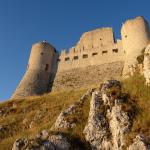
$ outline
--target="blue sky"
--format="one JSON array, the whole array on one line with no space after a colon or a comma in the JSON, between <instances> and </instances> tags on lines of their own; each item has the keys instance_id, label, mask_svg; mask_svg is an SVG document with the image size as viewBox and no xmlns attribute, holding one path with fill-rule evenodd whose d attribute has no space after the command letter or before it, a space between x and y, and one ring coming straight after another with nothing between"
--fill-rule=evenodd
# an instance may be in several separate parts
<instances>
[{"instance_id":1,"label":"blue sky","mask_svg":"<svg viewBox=\"0 0 150 150\"><path fill-rule=\"evenodd\" d=\"M30 50L32 44L42 40L46 40L56 47L59 51L64 48L68 48L72 46L76 43L83 32L91 30L98 27L113 27L114 32L116 37L120 39L120 31L121 25L126 19L135 17L141 15L145 17L149 23L150 21L150 0L0 0L0 100L5 100L9 98L15 89L22 77L25 71L26 66L29 58Z\"/></svg>"}]
</instances>

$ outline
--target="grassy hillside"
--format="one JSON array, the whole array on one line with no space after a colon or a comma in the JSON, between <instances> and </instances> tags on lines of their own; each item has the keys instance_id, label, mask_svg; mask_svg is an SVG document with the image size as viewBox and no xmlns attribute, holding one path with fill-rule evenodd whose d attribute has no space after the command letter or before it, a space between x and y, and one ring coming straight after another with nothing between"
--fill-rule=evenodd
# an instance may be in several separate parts
<instances>
[{"instance_id":1,"label":"grassy hillside","mask_svg":"<svg viewBox=\"0 0 150 150\"><path fill-rule=\"evenodd\" d=\"M2 125L4 130L0 132L0 150L8 150L12 148L12 144L17 138L24 137L31 138L35 136L38 132L44 129L49 130L52 125L61 111L71 104L77 101L88 89L77 89L79 90L66 91L56 92L36 97L29 97L25 99L11 100L0 104L0 129ZM132 140L137 134L142 133L150 137L150 115L149 111L150 105L150 87L145 86L144 83L145 82L143 77L139 75L130 78L123 81L123 92L128 93L130 98L130 102L135 105L137 109L135 110L134 121L132 127L131 133L127 135L127 143L129 144ZM82 131L84 127L88 117L90 97L83 107L78 123L77 127L73 130L63 132L69 132L70 136L74 136L81 139L81 141L84 141L84 137ZM67 118L70 119L75 119L77 116L71 116L74 118ZM126 107L130 107L130 105Z\"/></svg>"},{"instance_id":2,"label":"grassy hillside","mask_svg":"<svg viewBox=\"0 0 150 150\"><path fill-rule=\"evenodd\" d=\"M0 119L0 128L2 125L5 129L4 131L0 132L0 150L8 150L12 148L12 145L16 138L25 137L31 138L34 137L37 133L43 129L50 129L50 128L55 121L62 109L66 108L69 105L77 101L86 91L86 89L81 89L79 90L65 91L52 93L43 95L43 96L34 97L30 97L26 99L19 100L10 100L6 102L0 104L0 110L3 114L3 115ZM86 114L87 114L88 117L88 111Z\"/></svg>"},{"instance_id":3,"label":"grassy hillside","mask_svg":"<svg viewBox=\"0 0 150 150\"><path fill-rule=\"evenodd\" d=\"M135 112L135 117L133 121L132 129L130 133L130 134L127 135L127 143L131 143L133 138L138 134L143 134L148 137L150 138L150 87L149 87L144 84L145 82L145 80L143 76L139 75L134 75L134 76L130 78L123 81L123 88L124 92L129 94L131 101L131 102L135 104L137 109Z\"/></svg>"}]
</instances>

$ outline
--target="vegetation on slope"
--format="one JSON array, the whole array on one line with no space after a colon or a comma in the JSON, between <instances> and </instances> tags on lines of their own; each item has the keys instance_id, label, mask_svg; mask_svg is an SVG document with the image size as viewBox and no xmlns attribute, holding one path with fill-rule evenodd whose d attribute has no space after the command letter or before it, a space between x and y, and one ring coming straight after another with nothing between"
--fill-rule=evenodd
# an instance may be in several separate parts
<instances>
[{"instance_id":1,"label":"vegetation on slope","mask_svg":"<svg viewBox=\"0 0 150 150\"><path fill-rule=\"evenodd\" d=\"M60 112L71 104L77 101L86 91L85 89L81 89L79 90L63 91L56 93L58 92L43 95L43 96L34 97L30 97L25 99L10 100L6 102L0 104L0 108L1 114L4 114L0 118L0 129L2 126L4 131L0 132L0 150L8 150L12 148L12 144L16 139L21 137L30 138L34 137L37 133L44 129L45 129L49 130L53 123L54 123ZM81 127L77 127L77 131L79 131ZM86 113L88 117L88 113L84 112L83 117ZM86 112L86 107L85 110Z\"/></svg>"},{"instance_id":2,"label":"vegetation on slope","mask_svg":"<svg viewBox=\"0 0 150 150\"><path fill-rule=\"evenodd\" d=\"M35 97L29 97L25 99L11 100L0 104L0 131L3 127L3 129L0 133L0 150L8 150L12 148L12 144L16 139L21 137L30 138L34 137L39 132L44 129L49 130L61 111L66 108L71 104L78 101L81 96L88 90L86 89L79 89L77 90L65 91L55 92L41 96ZM134 75L134 76L123 81L123 92L129 94L129 103L124 109L128 110L132 113L131 117L135 118L132 125L131 132L126 137L128 146L132 141L132 140L137 134L141 133L145 135L150 138L150 116L149 112L150 104L150 87L144 86L145 81L143 77L139 75ZM89 108L90 96L86 102L79 111L79 116L73 115L67 119L72 120L77 120L77 126L72 130L67 131L63 133L75 138L75 139L79 139L83 142L85 142L84 136L82 132L84 128L87 121L89 110ZM130 110L134 108L137 109Z\"/></svg>"},{"instance_id":3,"label":"vegetation on slope","mask_svg":"<svg viewBox=\"0 0 150 150\"><path fill-rule=\"evenodd\" d=\"M135 115L133 119L133 123L131 131L127 136L127 144L131 144L133 137L134 139L137 134L142 134L149 138L150 138L150 111L149 113L150 107L150 87L149 87L144 84L145 82L145 81L144 77L138 74L135 75L123 81L123 88L124 92L129 94L130 98L130 102L135 105L137 109L135 111ZM128 107L130 107L129 105Z\"/></svg>"}]
</instances>

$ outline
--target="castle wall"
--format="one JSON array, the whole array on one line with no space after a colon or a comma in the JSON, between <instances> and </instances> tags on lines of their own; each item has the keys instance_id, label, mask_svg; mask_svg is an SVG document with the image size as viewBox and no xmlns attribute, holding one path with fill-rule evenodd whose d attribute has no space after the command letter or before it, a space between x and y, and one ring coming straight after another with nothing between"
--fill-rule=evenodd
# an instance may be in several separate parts
<instances>
[{"instance_id":1,"label":"castle wall","mask_svg":"<svg viewBox=\"0 0 150 150\"><path fill-rule=\"evenodd\" d=\"M36 70L27 70L24 76L20 82L12 96L12 98L18 99L19 98L23 98L27 96L39 95L44 93L47 92L48 87L49 73L47 72Z\"/></svg>"},{"instance_id":2,"label":"castle wall","mask_svg":"<svg viewBox=\"0 0 150 150\"><path fill-rule=\"evenodd\" d=\"M125 59L125 55L122 47L122 43L121 40L117 40L117 42L114 42L114 38L112 28L103 28L101 29L96 29L96 30L84 33L81 37L80 40L75 47L71 48L69 52L68 53L64 50L61 54L59 58L58 67L58 71L71 70L69 69L78 68L82 68L88 66L98 65L106 63L110 63L118 61L124 61Z\"/></svg>"},{"instance_id":3,"label":"castle wall","mask_svg":"<svg viewBox=\"0 0 150 150\"><path fill-rule=\"evenodd\" d=\"M141 52L147 45L149 41L150 36L148 23L145 21L143 17L136 17L135 19L127 20L123 25L121 30L121 34L122 38L123 48L126 54L126 61L123 73L124 75L129 74L130 67L135 67L137 63L137 58L141 53Z\"/></svg>"},{"instance_id":4,"label":"castle wall","mask_svg":"<svg viewBox=\"0 0 150 150\"><path fill-rule=\"evenodd\" d=\"M150 35L148 23L144 19L143 17L138 17L131 20L126 21L123 25L121 31L122 40L115 41L112 28L101 28L87 32L85 32L75 46L70 49L67 53L66 50L62 50L60 54L56 52L53 46L44 41L33 45L32 48L27 70L24 76L13 95L12 98L22 98L26 96L30 96L35 95L42 94L50 90L54 91L57 90L63 90L75 88L87 87L91 87L92 85L96 85L106 79L113 79L120 78L123 70L123 75L128 75L131 71L133 72L137 64L137 56L141 55L141 51L145 48L150 40ZM148 81L150 80L148 73ZM144 60L146 62L146 56Z\"/></svg>"},{"instance_id":5,"label":"castle wall","mask_svg":"<svg viewBox=\"0 0 150 150\"><path fill-rule=\"evenodd\" d=\"M84 33L81 37L76 47L78 49L75 51L79 51L84 49L88 49L95 48L103 46L110 45L114 44L114 39L113 32L112 28L105 27L107 28L100 28L87 32Z\"/></svg>"},{"instance_id":6,"label":"castle wall","mask_svg":"<svg viewBox=\"0 0 150 150\"><path fill-rule=\"evenodd\" d=\"M52 91L58 91L81 88L92 88L99 87L100 83L101 83L106 80L111 79L120 79L122 71L124 64L121 60L121 62L117 62L102 64L100 65L88 66L80 68L76 68L69 70L66 71L66 70L59 72L56 73L52 87Z\"/></svg>"}]
</instances>

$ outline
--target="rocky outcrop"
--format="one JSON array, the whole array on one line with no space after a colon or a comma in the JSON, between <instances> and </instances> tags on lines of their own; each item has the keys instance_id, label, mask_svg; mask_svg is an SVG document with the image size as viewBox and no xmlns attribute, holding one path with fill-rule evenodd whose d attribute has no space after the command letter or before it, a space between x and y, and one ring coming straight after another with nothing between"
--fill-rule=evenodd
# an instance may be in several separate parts
<instances>
[{"instance_id":1,"label":"rocky outcrop","mask_svg":"<svg viewBox=\"0 0 150 150\"><path fill-rule=\"evenodd\" d=\"M124 138L125 134L129 131L131 123L130 122L129 115L128 117L127 112L122 111L121 106L119 101L118 103L116 99L115 104L112 108L112 109L108 114L107 112L107 116L109 119L110 133L111 131L112 137L113 149L116 150L114 149L118 150L121 149L125 146L125 142Z\"/></svg>"},{"instance_id":2,"label":"rocky outcrop","mask_svg":"<svg viewBox=\"0 0 150 150\"><path fill-rule=\"evenodd\" d=\"M20 138L22 139L17 139L13 145L13 146L12 150L69 150L71 148L71 144L69 143L67 138L61 134L53 135L49 135L47 131L45 130L43 131L37 135L35 139L27 140L29 139Z\"/></svg>"},{"instance_id":3,"label":"rocky outcrop","mask_svg":"<svg viewBox=\"0 0 150 150\"><path fill-rule=\"evenodd\" d=\"M144 69L143 73L144 71L144 76L146 80L146 85L150 86L150 46L149 44L145 50L144 56L144 60L143 65L144 63L144 68L143 71Z\"/></svg>"},{"instance_id":4,"label":"rocky outcrop","mask_svg":"<svg viewBox=\"0 0 150 150\"><path fill-rule=\"evenodd\" d=\"M83 132L84 132L86 140L90 142L92 148L95 149L107 149L111 148L111 142L109 138L111 136L109 131L108 129L109 127L107 119L105 116L104 112L102 111L101 110L103 103L101 96L98 92L94 92L92 95L92 99L90 105L90 110L89 115L88 122Z\"/></svg>"},{"instance_id":5,"label":"rocky outcrop","mask_svg":"<svg viewBox=\"0 0 150 150\"><path fill-rule=\"evenodd\" d=\"M93 90L94 89L90 90L89 90L78 100L79 101L71 105L66 109L61 112L56 121L52 127L51 130L59 130L73 128L76 126L76 119L72 119L71 115L72 116L75 115L79 115L79 111L84 103L88 96L90 96Z\"/></svg>"},{"instance_id":6,"label":"rocky outcrop","mask_svg":"<svg viewBox=\"0 0 150 150\"><path fill-rule=\"evenodd\" d=\"M134 141L132 145L129 146L128 150L150 150L150 145L148 144L148 140L143 137L144 136L139 135L137 136L136 137L133 141Z\"/></svg>"},{"instance_id":7,"label":"rocky outcrop","mask_svg":"<svg viewBox=\"0 0 150 150\"><path fill-rule=\"evenodd\" d=\"M121 90L121 86L120 82L113 80L107 82L102 85L101 91L92 93L92 99L90 105L90 109L88 122L84 130L84 132L86 140L90 142L92 149L101 150L122 150L125 145L124 138L125 134L129 131L131 123L131 121L129 118L128 114L122 110L121 106L124 100L119 98Z\"/></svg>"},{"instance_id":8,"label":"rocky outcrop","mask_svg":"<svg viewBox=\"0 0 150 150\"><path fill-rule=\"evenodd\" d=\"M115 80L110 80L103 83L99 89L91 90L87 91L77 102L71 105L60 113L54 124L51 128L49 134L46 129L41 132L33 139L27 139L23 138L16 140L13 146L13 150L71 150L86 149L80 147L77 143L73 143L74 137L69 135L66 131L70 131L74 130L78 123L71 116L78 118L77 119L81 116L80 112L83 108L84 103L88 100L88 96L92 96L90 103L90 107L88 119L86 117L86 124L84 128L82 132L85 137L86 142L91 144L89 149L96 150L150 150L150 146L148 140L142 136L137 135L132 144L129 147L126 143L126 136L130 131L132 125L133 117L131 114L130 109L125 109L130 105L131 109L133 109L131 104L127 96L122 93L122 87L120 82ZM63 130L68 129L70 130Z\"/></svg>"}]
</instances>

